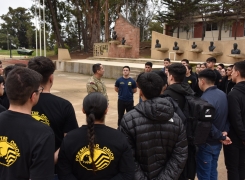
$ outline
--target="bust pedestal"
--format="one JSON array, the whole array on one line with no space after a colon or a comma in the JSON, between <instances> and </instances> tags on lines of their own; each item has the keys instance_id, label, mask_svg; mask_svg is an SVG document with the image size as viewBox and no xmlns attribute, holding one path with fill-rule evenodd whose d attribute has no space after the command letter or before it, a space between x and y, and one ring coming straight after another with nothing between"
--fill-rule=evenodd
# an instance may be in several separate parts
<instances>
[{"instance_id":1,"label":"bust pedestal","mask_svg":"<svg viewBox=\"0 0 245 180\"><path fill-rule=\"evenodd\" d=\"M126 45L118 45L117 47L121 48L125 48L128 49L132 48L132 46Z\"/></svg>"},{"instance_id":2,"label":"bust pedestal","mask_svg":"<svg viewBox=\"0 0 245 180\"><path fill-rule=\"evenodd\" d=\"M174 50L172 51L179 55L183 54L185 52L181 50Z\"/></svg>"},{"instance_id":3,"label":"bust pedestal","mask_svg":"<svg viewBox=\"0 0 245 180\"><path fill-rule=\"evenodd\" d=\"M202 52L202 54L206 55L210 55L211 57L215 57L223 55L223 53L221 52Z\"/></svg>"},{"instance_id":4,"label":"bust pedestal","mask_svg":"<svg viewBox=\"0 0 245 180\"><path fill-rule=\"evenodd\" d=\"M116 44L116 45L120 44L120 41L114 40L110 41L109 40L109 44Z\"/></svg>"},{"instance_id":5,"label":"bust pedestal","mask_svg":"<svg viewBox=\"0 0 245 180\"><path fill-rule=\"evenodd\" d=\"M232 57L236 59L244 59L245 57L245 55L243 54L231 54L227 56Z\"/></svg>"},{"instance_id":6,"label":"bust pedestal","mask_svg":"<svg viewBox=\"0 0 245 180\"><path fill-rule=\"evenodd\" d=\"M166 48L153 48L156 50L164 53L168 51L170 49Z\"/></svg>"},{"instance_id":7,"label":"bust pedestal","mask_svg":"<svg viewBox=\"0 0 245 180\"><path fill-rule=\"evenodd\" d=\"M201 53L203 51L200 49L191 49L190 52L197 53Z\"/></svg>"}]
</instances>

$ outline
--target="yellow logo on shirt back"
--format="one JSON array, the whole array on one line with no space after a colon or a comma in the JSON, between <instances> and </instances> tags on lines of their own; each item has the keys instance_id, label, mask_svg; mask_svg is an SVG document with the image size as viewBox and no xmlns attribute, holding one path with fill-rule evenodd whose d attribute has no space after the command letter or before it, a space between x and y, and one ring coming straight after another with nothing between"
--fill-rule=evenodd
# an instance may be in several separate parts
<instances>
[{"instance_id":1,"label":"yellow logo on shirt back","mask_svg":"<svg viewBox=\"0 0 245 180\"><path fill-rule=\"evenodd\" d=\"M50 126L50 123L47 117L48 116L46 116L43 114L39 115L39 112L35 111L32 111L31 113L32 117L38 121L39 121L49 126Z\"/></svg>"},{"instance_id":2,"label":"yellow logo on shirt back","mask_svg":"<svg viewBox=\"0 0 245 180\"><path fill-rule=\"evenodd\" d=\"M193 82L190 80L188 80L188 83L191 84Z\"/></svg>"},{"instance_id":3,"label":"yellow logo on shirt back","mask_svg":"<svg viewBox=\"0 0 245 180\"><path fill-rule=\"evenodd\" d=\"M12 165L17 159L20 155L18 147L14 141L13 140L9 142L7 141L8 139L8 137L2 136L0 136L0 165L6 166L8 167Z\"/></svg>"},{"instance_id":4,"label":"yellow logo on shirt back","mask_svg":"<svg viewBox=\"0 0 245 180\"><path fill-rule=\"evenodd\" d=\"M109 166L110 163L113 159L114 161L114 156L110 149L106 147L100 148L99 149L99 144L96 144L94 148L94 156L93 158L96 168L97 171L100 170L104 169ZM81 148L77 154L76 157L76 161L78 161L82 167L83 167L88 170L93 170L92 165L92 160L90 156L89 145L88 147L84 146L86 147Z\"/></svg>"}]
</instances>

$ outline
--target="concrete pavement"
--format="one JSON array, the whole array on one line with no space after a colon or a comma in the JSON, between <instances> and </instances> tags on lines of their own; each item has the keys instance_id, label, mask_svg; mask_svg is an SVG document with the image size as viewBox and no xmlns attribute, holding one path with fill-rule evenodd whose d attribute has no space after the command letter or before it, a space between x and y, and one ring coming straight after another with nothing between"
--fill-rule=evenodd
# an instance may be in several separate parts
<instances>
[{"instance_id":1,"label":"concrete pavement","mask_svg":"<svg viewBox=\"0 0 245 180\"><path fill-rule=\"evenodd\" d=\"M64 98L68 100L72 103L75 110L77 119L80 126L87 123L86 122L85 116L82 112L82 106L83 98L87 95L86 86L87 81L90 76L76 73L69 73L60 71L56 71L54 75L55 75L54 82L51 93ZM114 90L114 86L115 80L113 79L107 79L103 78L104 81L106 85L109 99L109 110L105 120L105 124L110 127L117 128L117 98L118 100L117 94ZM226 171L225 167L224 162L223 150L222 150L219 158L218 167L219 176L218 177L219 180L223 180L227 179L226 176ZM135 106L139 101L139 96L138 92L134 94Z\"/></svg>"}]
</instances>

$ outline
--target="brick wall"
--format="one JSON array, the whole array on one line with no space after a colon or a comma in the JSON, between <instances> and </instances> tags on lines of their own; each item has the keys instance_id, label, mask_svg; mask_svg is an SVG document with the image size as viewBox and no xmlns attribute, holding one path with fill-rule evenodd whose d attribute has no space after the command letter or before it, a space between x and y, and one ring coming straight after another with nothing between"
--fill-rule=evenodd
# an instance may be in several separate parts
<instances>
[{"instance_id":1,"label":"brick wall","mask_svg":"<svg viewBox=\"0 0 245 180\"><path fill-rule=\"evenodd\" d=\"M194 24L194 38L201 38L202 36L203 26L203 22L198 22Z\"/></svg>"},{"instance_id":2,"label":"brick wall","mask_svg":"<svg viewBox=\"0 0 245 180\"><path fill-rule=\"evenodd\" d=\"M243 37L244 35L244 20L239 20L241 21L237 23L237 35L236 36L239 37ZM232 28L232 37L235 37L236 25L236 22L234 22Z\"/></svg>"},{"instance_id":3,"label":"brick wall","mask_svg":"<svg viewBox=\"0 0 245 180\"><path fill-rule=\"evenodd\" d=\"M119 13L119 16L115 23L115 27L114 30L116 31L117 35L117 40L120 41L120 45L123 37L124 37L126 41L125 45L130 46L132 47L130 48L126 48L120 47L116 44L112 43L109 45L109 50L108 55L109 57L126 58L139 58L139 54L140 38L140 29L132 24L128 21L121 15Z\"/></svg>"}]
</instances>

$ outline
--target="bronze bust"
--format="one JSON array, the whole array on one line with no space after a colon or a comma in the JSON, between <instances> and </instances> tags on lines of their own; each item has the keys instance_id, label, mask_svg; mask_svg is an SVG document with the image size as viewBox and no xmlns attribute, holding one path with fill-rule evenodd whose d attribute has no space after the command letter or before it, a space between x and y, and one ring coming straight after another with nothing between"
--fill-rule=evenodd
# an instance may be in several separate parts
<instances>
[{"instance_id":1,"label":"bronze bust","mask_svg":"<svg viewBox=\"0 0 245 180\"><path fill-rule=\"evenodd\" d=\"M194 49L198 46L194 43L196 42L193 42L192 47L192 49Z\"/></svg>"},{"instance_id":2,"label":"bronze bust","mask_svg":"<svg viewBox=\"0 0 245 180\"><path fill-rule=\"evenodd\" d=\"M126 41L124 37L123 36L121 43L122 43L122 46L123 44L124 46Z\"/></svg>"},{"instance_id":3,"label":"bronze bust","mask_svg":"<svg viewBox=\"0 0 245 180\"><path fill-rule=\"evenodd\" d=\"M240 54L240 50L236 48L238 47L237 43L234 43L233 45L233 49L231 50L231 54Z\"/></svg>"},{"instance_id":4,"label":"bronze bust","mask_svg":"<svg viewBox=\"0 0 245 180\"><path fill-rule=\"evenodd\" d=\"M160 44L158 39L157 38L155 48L161 48L161 44Z\"/></svg>"},{"instance_id":5,"label":"bronze bust","mask_svg":"<svg viewBox=\"0 0 245 180\"><path fill-rule=\"evenodd\" d=\"M112 35L112 39L115 40L117 39L117 36L116 31L113 31Z\"/></svg>"},{"instance_id":6,"label":"bronze bust","mask_svg":"<svg viewBox=\"0 0 245 180\"><path fill-rule=\"evenodd\" d=\"M214 42L211 41L210 43L209 50L210 52L214 52L212 51L217 47L214 46Z\"/></svg>"},{"instance_id":7,"label":"bronze bust","mask_svg":"<svg viewBox=\"0 0 245 180\"><path fill-rule=\"evenodd\" d=\"M174 41L174 45L173 50L179 50L179 47L176 45L179 43L175 42Z\"/></svg>"}]
</instances>

